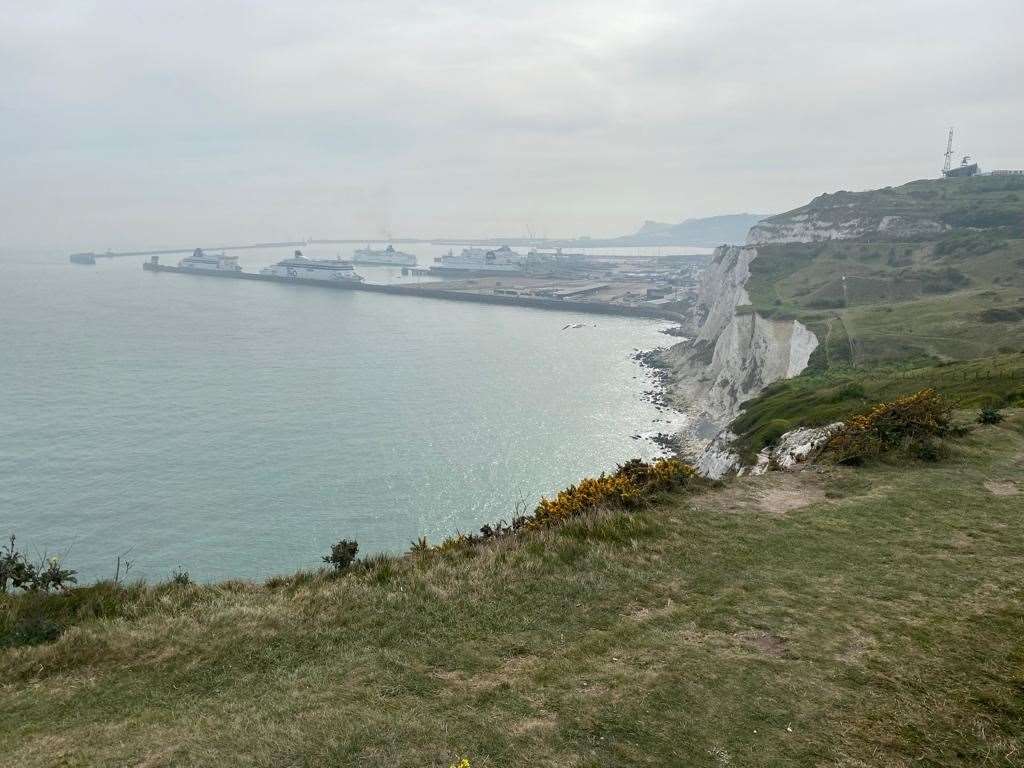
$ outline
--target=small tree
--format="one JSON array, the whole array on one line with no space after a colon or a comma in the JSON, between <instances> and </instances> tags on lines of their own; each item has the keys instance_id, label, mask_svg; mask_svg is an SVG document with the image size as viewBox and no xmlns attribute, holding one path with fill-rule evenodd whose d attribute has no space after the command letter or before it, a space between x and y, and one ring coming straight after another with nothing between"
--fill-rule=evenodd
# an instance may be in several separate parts
<instances>
[{"instance_id":1,"label":"small tree","mask_svg":"<svg viewBox=\"0 0 1024 768\"><path fill-rule=\"evenodd\" d=\"M355 559L358 548L358 544L355 540L351 540L342 539L332 546L330 554L323 557L323 561L331 566L336 572L340 572L348 568Z\"/></svg>"}]
</instances>

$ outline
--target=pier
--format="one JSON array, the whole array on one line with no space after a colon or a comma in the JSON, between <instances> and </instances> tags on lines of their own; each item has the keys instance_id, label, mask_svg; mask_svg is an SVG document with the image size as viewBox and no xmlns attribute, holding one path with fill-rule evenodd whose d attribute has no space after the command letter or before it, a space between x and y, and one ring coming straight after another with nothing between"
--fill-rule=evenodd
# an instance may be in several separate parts
<instances>
[{"instance_id":1,"label":"pier","mask_svg":"<svg viewBox=\"0 0 1024 768\"><path fill-rule=\"evenodd\" d=\"M171 273L239 280L251 280L302 285L337 290L358 291L443 300L470 302L495 305L518 306L566 312L577 312L668 320L674 322L684 322L684 317L680 313L658 307L617 304L600 301L590 301L480 292L447 288L440 282L413 284L379 284L351 281L341 281L331 282L246 272L199 270L163 265L154 259L143 263L143 270L156 273Z\"/></svg>"}]
</instances>

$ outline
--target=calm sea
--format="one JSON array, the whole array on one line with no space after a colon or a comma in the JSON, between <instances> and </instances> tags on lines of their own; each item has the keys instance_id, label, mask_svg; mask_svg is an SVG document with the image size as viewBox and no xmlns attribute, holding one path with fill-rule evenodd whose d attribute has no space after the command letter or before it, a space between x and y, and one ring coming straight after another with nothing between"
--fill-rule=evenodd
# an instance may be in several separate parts
<instances>
[{"instance_id":1,"label":"calm sea","mask_svg":"<svg viewBox=\"0 0 1024 768\"><path fill-rule=\"evenodd\" d=\"M65 255L4 253L0 258L0 393L0 534L14 532L31 554L63 554L85 581L112 576L118 554L134 562L130 575L158 581L180 566L197 579L258 578L314 566L337 538L357 538L361 552L402 551L421 534L433 541L512 514L518 500L532 507L540 496L634 456L653 457L660 452L650 440L632 438L670 429L663 414L641 396L653 383L629 355L671 342L660 322L143 272L140 257L99 261L94 267L71 265ZM285 257L286 250L238 251L244 268L255 269ZM400 280L395 268L361 268L368 280ZM422 245L411 249L426 263L442 249ZM335 250L312 248L306 255L332 258Z\"/></svg>"}]
</instances>

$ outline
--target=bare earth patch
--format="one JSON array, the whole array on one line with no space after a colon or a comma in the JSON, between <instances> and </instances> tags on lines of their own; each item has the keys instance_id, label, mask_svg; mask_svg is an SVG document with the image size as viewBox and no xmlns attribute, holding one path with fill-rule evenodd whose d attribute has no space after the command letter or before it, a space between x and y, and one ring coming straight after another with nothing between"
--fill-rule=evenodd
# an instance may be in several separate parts
<instances>
[{"instance_id":1,"label":"bare earth patch","mask_svg":"<svg viewBox=\"0 0 1024 768\"><path fill-rule=\"evenodd\" d=\"M767 655L780 658L786 656L788 648L785 639L777 635L763 631L748 631L737 634L736 636L743 644L753 648Z\"/></svg>"},{"instance_id":2,"label":"bare earth patch","mask_svg":"<svg viewBox=\"0 0 1024 768\"><path fill-rule=\"evenodd\" d=\"M826 500L824 480L816 471L806 469L795 471L772 471L762 476L744 478L744 482L732 483L704 498L712 508L728 512L759 512L780 515L793 510Z\"/></svg>"},{"instance_id":3,"label":"bare earth patch","mask_svg":"<svg viewBox=\"0 0 1024 768\"><path fill-rule=\"evenodd\" d=\"M796 488L796 489L779 488L775 489L769 489L759 496L758 503L762 511L778 514L782 514L824 500L824 493L819 489Z\"/></svg>"},{"instance_id":4,"label":"bare earth patch","mask_svg":"<svg viewBox=\"0 0 1024 768\"><path fill-rule=\"evenodd\" d=\"M984 487L991 493L996 496L1013 496L1018 494L1019 490L1016 484L1012 481L995 481L992 480L984 482Z\"/></svg>"}]
</instances>

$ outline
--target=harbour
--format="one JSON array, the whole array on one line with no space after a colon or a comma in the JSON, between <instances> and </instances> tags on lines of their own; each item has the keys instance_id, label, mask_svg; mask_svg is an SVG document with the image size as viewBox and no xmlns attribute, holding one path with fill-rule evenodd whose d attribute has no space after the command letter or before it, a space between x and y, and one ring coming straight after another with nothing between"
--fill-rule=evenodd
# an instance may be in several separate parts
<instances>
[{"instance_id":1,"label":"harbour","mask_svg":"<svg viewBox=\"0 0 1024 768\"><path fill-rule=\"evenodd\" d=\"M680 312L661 306L619 303L578 297L573 288L578 287L585 292L593 289L589 280L581 281L560 280L561 290L551 290L552 296L524 294L530 288L544 290L551 281L524 278L511 283L507 279L499 280L495 278L457 281L440 281L411 284L383 284L352 280L330 281L235 270L198 269L161 264L157 255L143 263L143 270L154 273L183 274L241 280L249 280L292 284L351 291L359 291L452 301L457 301L561 311L573 311L595 314L668 320L681 323L684 318ZM646 295L647 287L638 286L637 295ZM606 282L601 288L610 287Z\"/></svg>"}]
</instances>

